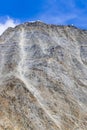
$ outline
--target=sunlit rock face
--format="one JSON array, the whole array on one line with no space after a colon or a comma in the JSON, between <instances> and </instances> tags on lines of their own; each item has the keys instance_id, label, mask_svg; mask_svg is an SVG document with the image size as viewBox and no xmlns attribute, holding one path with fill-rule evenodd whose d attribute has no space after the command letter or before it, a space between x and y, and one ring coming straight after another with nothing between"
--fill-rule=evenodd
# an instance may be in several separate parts
<instances>
[{"instance_id":1,"label":"sunlit rock face","mask_svg":"<svg viewBox=\"0 0 87 130\"><path fill-rule=\"evenodd\" d=\"M78 28L71 26L61 26L49 25L39 22L32 23L26 23L18 26L14 28L10 28L4 32L0 39L0 130L87 130L87 31L78 29Z\"/></svg>"}]
</instances>

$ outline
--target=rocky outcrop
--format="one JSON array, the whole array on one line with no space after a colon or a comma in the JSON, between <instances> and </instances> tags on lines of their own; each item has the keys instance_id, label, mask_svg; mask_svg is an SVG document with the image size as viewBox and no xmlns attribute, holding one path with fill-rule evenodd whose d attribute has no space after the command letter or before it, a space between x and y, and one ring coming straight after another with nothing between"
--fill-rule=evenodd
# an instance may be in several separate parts
<instances>
[{"instance_id":1,"label":"rocky outcrop","mask_svg":"<svg viewBox=\"0 0 87 130\"><path fill-rule=\"evenodd\" d=\"M73 26L62 26L48 25L44 23L40 22L36 22L32 23L26 23L19 25L14 28L8 28L3 34L0 38L0 130L87 130L87 31L79 29Z\"/></svg>"}]
</instances>

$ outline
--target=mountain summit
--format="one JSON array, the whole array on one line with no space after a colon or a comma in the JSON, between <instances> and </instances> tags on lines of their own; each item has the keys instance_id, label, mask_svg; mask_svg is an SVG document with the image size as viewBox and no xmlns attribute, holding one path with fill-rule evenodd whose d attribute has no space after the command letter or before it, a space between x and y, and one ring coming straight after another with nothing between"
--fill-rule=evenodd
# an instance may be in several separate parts
<instances>
[{"instance_id":1,"label":"mountain summit","mask_svg":"<svg viewBox=\"0 0 87 130\"><path fill-rule=\"evenodd\" d=\"M87 130L87 30L81 30L73 26L64 26L50 25L43 23L39 21L35 21L37 22L26 23L19 25L14 28L8 28L0 37L0 130Z\"/></svg>"}]
</instances>

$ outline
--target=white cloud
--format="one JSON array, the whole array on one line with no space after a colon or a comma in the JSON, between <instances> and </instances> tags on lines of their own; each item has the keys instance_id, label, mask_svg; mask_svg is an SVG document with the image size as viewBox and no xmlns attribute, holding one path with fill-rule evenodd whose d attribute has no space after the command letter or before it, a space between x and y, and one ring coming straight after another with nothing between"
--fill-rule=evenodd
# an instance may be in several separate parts
<instances>
[{"instance_id":1,"label":"white cloud","mask_svg":"<svg viewBox=\"0 0 87 130\"><path fill-rule=\"evenodd\" d=\"M9 17L3 18L5 17L1 18L0 23L0 35L9 27L14 27L20 23L18 21L13 19ZM4 20L4 24L3 22Z\"/></svg>"}]
</instances>

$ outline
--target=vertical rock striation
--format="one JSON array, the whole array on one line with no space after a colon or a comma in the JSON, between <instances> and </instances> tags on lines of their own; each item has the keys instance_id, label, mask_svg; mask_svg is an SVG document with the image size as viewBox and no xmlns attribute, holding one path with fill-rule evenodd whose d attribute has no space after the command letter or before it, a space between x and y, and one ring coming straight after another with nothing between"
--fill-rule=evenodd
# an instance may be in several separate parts
<instances>
[{"instance_id":1,"label":"vertical rock striation","mask_svg":"<svg viewBox=\"0 0 87 130\"><path fill-rule=\"evenodd\" d=\"M87 130L87 30L81 30L73 26L64 26L48 25L44 23L35 21L37 22L31 23L26 23L19 25L14 28L8 28L3 34L0 38L0 130L60 130Z\"/></svg>"}]
</instances>

